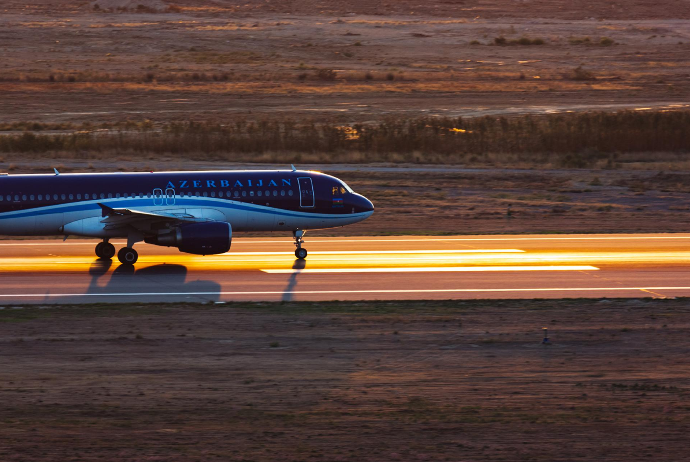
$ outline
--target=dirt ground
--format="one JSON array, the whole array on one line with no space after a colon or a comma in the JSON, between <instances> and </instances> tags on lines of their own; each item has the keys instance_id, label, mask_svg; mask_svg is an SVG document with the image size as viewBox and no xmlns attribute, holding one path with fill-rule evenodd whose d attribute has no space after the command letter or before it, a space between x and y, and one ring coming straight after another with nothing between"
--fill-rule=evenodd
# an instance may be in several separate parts
<instances>
[{"instance_id":1,"label":"dirt ground","mask_svg":"<svg viewBox=\"0 0 690 462\"><path fill-rule=\"evenodd\" d=\"M642 460L678 461L686 459L690 414L687 343L690 326L690 305L687 299L667 300L616 300L334 303L304 304L152 305L53 307L4 307L0 312L0 341L5 362L0 370L0 457L3 461L126 460L206 461L211 460L382 460L520 460L551 461L596 460L619 461ZM548 327L551 345L541 345L542 327Z\"/></svg>"},{"instance_id":2,"label":"dirt ground","mask_svg":"<svg viewBox=\"0 0 690 462\"><path fill-rule=\"evenodd\" d=\"M690 94L690 32L690 6L686 1L566 2L552 0L438 1L278 1L104 0L97 1L7 0L0 7L0 48L3 58L0 68L0 121L94 122L150 119L154 121L195 119L225 121L235 117L326 117L352 121L368 121L391 115L473 115L680 107L687 107ZM542 45L509 44L522 38L543 40ZM501 36L506 39L506 46L494 44ZM336 74L318 75L324 68ZM575 76L577 67L586 71Z\"/></svg>"},{"instance_id":3,"label":"dirt ground","mask_svg":"<svg viewBox=\"0 0 690 462\"><path fill-rule=\"evenodd\" d=\"M690 228L690 175L681 173L618 171L586 171L566 170L556 171L492 170L415 172L413 168L410 172L344 172L335 174L353 186L376 205L376 213L366 221L343 229L344 234L458 234L580 233L665 232L687 232Z\"/></svg>"}]
</instances>

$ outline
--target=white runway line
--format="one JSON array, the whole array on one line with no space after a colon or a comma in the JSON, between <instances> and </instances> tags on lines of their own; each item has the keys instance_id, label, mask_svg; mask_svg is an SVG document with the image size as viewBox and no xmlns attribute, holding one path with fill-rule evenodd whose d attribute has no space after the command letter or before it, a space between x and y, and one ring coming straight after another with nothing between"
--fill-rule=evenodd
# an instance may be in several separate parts
<instances>
[{"instance_id":1,"label":"white runway line","mask_svg":"<svg viewBox=\"0 0 690 462\"><path fill-rule=\"evenodd\" d=\"M376 268L326 268L304 269L261 269L261 271L270 274L305 274L342 273L384 273L415 272L492 272L515 271L585 271L600 270L596 266L510 266L472 267L398 267L388 268L384 267Z\"/></svg>"},{"instance_id":2,"label":"white runway line","mask_svg":"<svg viewBox=\"0 0 690 462\"><path fill-rule=\"evenodd\" d=\"M309 252L309 255L355 255L400 254L454 254L461 253L465 254L484 253L525 253L525 250L515 249L463 249L461 250L394 250L372 251L315 251ZM261 256L284 255L294 255L294 252L229 252L218 255L227 256L231 256L235 255L242 256Z\"/></svg>"},{"instance_id":3,"label":"white runway line","mask_svg":"<svg viewBox=\"0 0 690 462\"><path fill-rule=\"evenodd\" d=\"M276 295L285 295L370 294L419 293L493 293L528 292L542 293L547 292L575 292L598 291L613 291L617 292L626 291L672 290L681 291L690 291L690 286L665 286L663 287L589 287L567 288L510 288L488 289L384 289L358 290L324 290L264 291L230 291L208 292L146 292L124 293L66 293L44 294L35 293L11 294L0 294L0 298L43 298L68 297L114 297L121 296L125 297L138 296L210 296L233 295L237 296Z\"/></svg>"}]
</instances>

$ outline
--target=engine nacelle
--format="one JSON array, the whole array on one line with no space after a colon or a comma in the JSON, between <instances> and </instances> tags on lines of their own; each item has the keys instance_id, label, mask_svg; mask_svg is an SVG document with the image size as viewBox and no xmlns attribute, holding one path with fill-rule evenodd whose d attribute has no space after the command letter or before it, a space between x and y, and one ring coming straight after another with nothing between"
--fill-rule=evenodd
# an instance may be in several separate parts
<instances>
[{"instance_id":1,"label":"engine nacelle","mask_svg":"<svg viewBox=\"0 0 690 462\"><path fill-rule=\"evenodd\" d=\"M227 252L231 248L232 232L232 228L229 223L219 222L209 222L207 223L193 223L180 225L169 232L152 238L146 238L145 242L152 244L172 247L176 247L182 252L201 255L219 254Z\"/></svg>"}]
</instances>

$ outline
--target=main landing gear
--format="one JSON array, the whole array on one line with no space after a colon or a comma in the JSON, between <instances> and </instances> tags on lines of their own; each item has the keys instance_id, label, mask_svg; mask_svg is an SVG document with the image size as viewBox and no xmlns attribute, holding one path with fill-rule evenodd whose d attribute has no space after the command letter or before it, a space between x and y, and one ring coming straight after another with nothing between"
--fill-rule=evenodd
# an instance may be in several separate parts
<instances>
[{"instance_id":1,"label":"main landing gear","mask_svg":"<svg viewBox=\"0 0 690 462\"><path fill-rule=\"evenodd\" d=\"M307 250L301 246L304 242L303 237L306 231L302 230L293 230L293 236L295 240L295 244L297 248L296 247L295 254L296 258L303 260L307 257Z\"/></svg>"},{"instance_id":2,"label":"main landing gear","mask_svg":"<svg viewBox=\"0 0 690 462\"><path fill-rule=\"evenodd\" d=\"M129 247L123 247L118 253L118 260L124 265L134 265L138 259L138 254L133 248Z\"/></svg>"},{"instance_id":3,"label":"main landing gear","mask_svg":"<svg viewBox=\"0 0 690 462\"><path fill-rule=\"evenodd\" d=\"M109 260L113 258L115 254L115 247L107 241L99 242L95 249L96 256L102 259ZM132 247L123 247L117 254L118 260L125 265L133 265L138 259L138 254Z\"/></svg>"},{"instance_id":4,"label":"main landing gear","mask_svg":"<svg viewBox=\"0 0 690 462\"><path fill-rule=\"evenodd\" d=\"M107 241L102 242L98 243L95 249L96 256L102 259L110 260L115 254L115 247Z\"/></svg>"}]
</instances>

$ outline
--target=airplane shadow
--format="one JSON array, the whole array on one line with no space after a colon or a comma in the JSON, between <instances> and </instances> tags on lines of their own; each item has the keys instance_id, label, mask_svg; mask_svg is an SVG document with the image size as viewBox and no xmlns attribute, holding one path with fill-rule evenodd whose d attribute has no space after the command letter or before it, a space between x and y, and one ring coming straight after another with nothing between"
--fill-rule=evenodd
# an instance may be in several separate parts
<instances>
[{"instance_id":1,"label":"airplane shadow","mask_svg":"<svg viewBox=\"0 0 690 462\"><path fill-rule=\"evenodd\" d=\"M291 273L288 283L283 292L282 301L292 301L294 293L292 293L297 285L298 272ZM306 260L296 259L291 269L298 269L300 270L306 268Z\"/></svg>"},{"instance_id":2,"label":"airplane shadow","mask_svg":"<svg viewBox=\"0 0 690 462\"><path fill-rule=\"evenodd\" d=\"M164 298L166 293L180 294L176 298L201 299L208 301L218 301L220 297L221 286L218 282L207 280L187 280L188 270L184 265L172 264L162 264L150 266L139 269L129 265L118 265L104 284L102 283L114 264L113 260L95 260L89 268L90 280L85 294L126 294L135 293L162 294L153 298ZM148 301L146 296L131 296L133 301ZM88 297L97 302L99 297Z\"/></svg>"}]
</instances>

